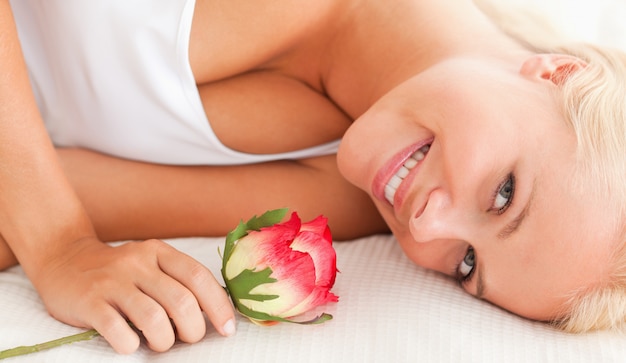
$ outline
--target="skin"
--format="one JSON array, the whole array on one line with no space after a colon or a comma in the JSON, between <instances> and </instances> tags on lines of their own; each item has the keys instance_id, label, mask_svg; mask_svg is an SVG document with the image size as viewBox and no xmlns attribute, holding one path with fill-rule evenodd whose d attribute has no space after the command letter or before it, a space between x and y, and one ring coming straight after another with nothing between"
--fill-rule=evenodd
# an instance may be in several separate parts
<instances>
[{"instance_id":1,"label":"skin","mask_svg":"<svg viewBox=\"0 0 626 363\"><path fill-rule=\"evenodd\" d=\"M20 262L52 315L68 324L97 328L118 352L131 353L140 340L125 322L126 317L142 330L152 350L165 351L174 343L173 319L180 340L193 343L205 336L204 312L220 334L229 335L224 325L234 317L227 295L205 267L157 239L111 247L101 241L197 235L224 235L242 217L287 204L307 220L321 213L328 215L335 238L346 239L387 230L381 215L397 236L408 256L423 266L450 273L471 244L476 249L479 267L484 265L485 298L526 317L541 318L550 315L559 299L549 288L578 286L594 282L603 274L600 258L606 260L606 237L591 230L591 225L604 226L608 212L584 195L573 196L561 183L571 175L573 142L547 95L557 62L540 63L551 67L522 69L531 55L502 35L469 1L400 1L389 7L385 1L318 1L306 7L287 1L264 3L204 0L197 1L190 43L190 62L209 121L222 142L232 149L253 153L288 151L336 139L347 131L338 158L332 156L237 167L175 167L123 160L81 149L54 150L46 135L32 97L6 0L1 2L0 148L2 154L0 209L0 268ZM374 175L400 147L434 136L434 143L401 208L395 211L382 201L370 198ZM498 216L486 211L498 185L513 166L520 175L512 209ZM533 179L536 190L529 216L501 250L494 237L524 203ZM532 304L519 304L520 296L532 296ZM427 205L419 219L414 208ZM474 279L465 288L476 293ZM554 279L543 279L548 271Z\"/></svg>"},{"instance_id":2,"label":"skin","mask_svg":"<svg viewBox=\"0 0 626 363\"><path fill-rule=\"evenodd\" d=\"M203 339L206 329L203 313L221 335L232 335L234 314L229 298L207 268L159 240L146 238L200 235L225 235L240 219L274 207L290 206L308 220L322 213L328 216L337 239L347 239L388 230L369 198L339 175L334 156L239 167L174 167L123 160L81 149L53 150L35 104L7 0L1 0L0 113L2 167L0 171L0 215L0 269L20 263L53 317L75 326L96 328L118 353L131 353L139 347L140 339L125 321L129 319L143 332L149 347L156 351L169 350L176 338L189 343ZM226 3L198 0L191 37L190 61L205 108L220 139L230 148L254 153L281 152L340 138L351 119L320 91L320 66L308 55L320 53L345 9L334 9L334 1L320 2L317 8L306 11L292 4L276 3L276 11L263 18L257 14L267 11L264 4ZM302 124L302 144L290 142L294 113ZM273 129L278 131L266 135L262 144L250 150L247 140L261 140L251 130ZM140 239L117 248L108 245L103 240ZM244 113L240 104L258 104L254 112ZM283 36L260 36L259 27ZM233 117L249 124L230 125ZM296 95L294 101L285 103L284 98ZM244 87L248 93L232 91ZM313 125L321 132L309 132ZM250 41L241 43L240 34ZM222 49L217 54L208 49ZM309 32L320 35L310 38Z\"/></svg>"},{"instance_id":3,"label":"skin","mask_svg":"<svg viewBox=\"0 0 626 363\"><path fill-rule=\"evenodd\" d=\"M466 291L522 316L538 320L557 318L568 294L578 288L594 284L604 276L612 245L611 210L589 193L577 193L570 182L574 176L576 147L573 133L568 129L549 93L554 84L542 77L543 69L495 70L487 62L461 58L442 62L391 91L357 121L345 136L339 154L340 168L347 178L374 196L377 173L402 149L421 140L431 140L430 152L405 180L405 190L398 192L393 206L383 198L375 202L409 258L420 265L457 278L459 266L470 246L474 249L477 262L470 280L461 283ZM510 172L515 175L515 189L509 207L500 211L494 199ZM365 138L373 140L365 150L359 146ZM502 95L502 85L512 86L506 95ZM524 221L516 223L521 213ZM536 57L531 56L528 62L533 63Z\"/></svg>"}]
</instances>

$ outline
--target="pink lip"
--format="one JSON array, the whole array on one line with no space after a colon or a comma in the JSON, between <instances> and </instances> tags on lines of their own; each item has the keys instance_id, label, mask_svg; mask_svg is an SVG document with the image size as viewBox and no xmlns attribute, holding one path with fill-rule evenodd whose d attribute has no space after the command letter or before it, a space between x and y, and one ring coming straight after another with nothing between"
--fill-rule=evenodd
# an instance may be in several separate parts
<instances>
[{"instance_id":1,"label":"pink lip","mask_svg":"<svg viewBox=\"0 0 626 363\"><path fill-rule=\"evenodd\" d=\"M381 201L388 203L385 197L384 189L389 181L406 161L413 154L422 147L432 143L433 139L431 137L430 139L424 140L409 146L403 149L392 157L377 173L372 183L372 191L375 197ZM420 167L418 166L412 170L410 175L406 177L396 194L396 201L400 195L401 197L401 189L406 189L405 184L413 179L414 172ZM394 203L395 207L399 207L398 203Z\"/></svg>"}]
</instances>

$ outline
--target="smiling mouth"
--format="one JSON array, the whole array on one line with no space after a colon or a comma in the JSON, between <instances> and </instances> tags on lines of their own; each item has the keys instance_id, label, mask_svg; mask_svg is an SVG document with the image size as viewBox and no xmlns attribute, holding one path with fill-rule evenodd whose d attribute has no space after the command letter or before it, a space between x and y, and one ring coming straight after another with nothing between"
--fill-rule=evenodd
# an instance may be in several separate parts
<instances>
[{"instance_id":1,"label":"smiling mouth","mask_svg":"<svg viewBox=\"0 0 626 363\"><path fill-rule=\"evenodd\" d=\"M390 179L387 183L384 189L384 195L386 200L393 206L395 197L397 190L400 186L404 179L409 175L410 171L418 165L425 157L429 151L430 147L430 144L423 146L411 155L398 170Z\"/></svg>"}]
</instances>

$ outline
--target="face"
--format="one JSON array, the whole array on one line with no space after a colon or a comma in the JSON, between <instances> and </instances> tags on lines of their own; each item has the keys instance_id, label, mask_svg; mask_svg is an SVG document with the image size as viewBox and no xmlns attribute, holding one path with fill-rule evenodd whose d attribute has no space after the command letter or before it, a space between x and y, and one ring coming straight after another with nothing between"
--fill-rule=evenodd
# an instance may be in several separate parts
<instances>
[{"instance_id":1,"label":"face","mask_svg":"<svg viewBox=\"0 0 626 363\"><path fill-rule=\"evenodd\" d=\"M466 291L522 316L538 320L554 319L567 294L578 288L592 285L604 276L610 255L612 230L610 211L589 194L577 193L572 184L575 162L575 137L566 124L551 96L552 83L517 69L495 68L483 63L467 60L451 60L433 67L398 86L382 98L352 125L344 137L338 156L340 170L348 180L369 193L409 258L419 265L456 277Z\"/></svg>"}]
</instances>

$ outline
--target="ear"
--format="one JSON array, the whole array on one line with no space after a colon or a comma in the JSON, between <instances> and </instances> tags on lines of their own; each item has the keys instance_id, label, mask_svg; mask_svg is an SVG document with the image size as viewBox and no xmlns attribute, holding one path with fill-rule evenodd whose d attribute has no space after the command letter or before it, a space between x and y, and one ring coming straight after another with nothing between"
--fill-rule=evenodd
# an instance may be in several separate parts
<instances>
[{"instance_id":1,"label":"ear","mask_svg":"<svg viewBox=\"0 0 626 363\"><path fill-rule=\"evenodd\" d=\"M562 84L570 75L586 67L587 63L579 58L570 55L560 54L535 54L527 59L522 66L520 73L527 77L542 80L547 80L558 86Z\"/></svg>"}]
</instances>

